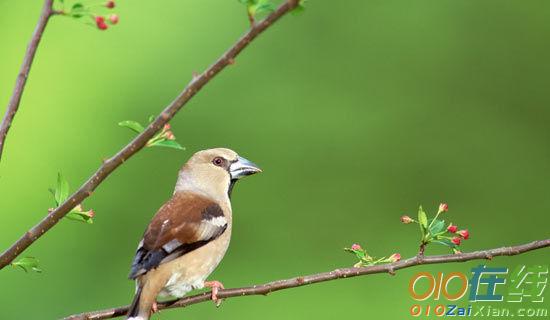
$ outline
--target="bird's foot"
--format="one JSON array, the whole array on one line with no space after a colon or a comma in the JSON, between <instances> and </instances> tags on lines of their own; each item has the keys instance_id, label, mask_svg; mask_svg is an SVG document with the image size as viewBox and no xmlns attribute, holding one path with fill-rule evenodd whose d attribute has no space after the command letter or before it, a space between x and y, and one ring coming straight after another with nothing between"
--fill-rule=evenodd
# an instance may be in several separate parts
<instances>
[{"instance_id":1,"label":"bird's foot","mask_svg":"<svg viewBox=\"0 0 550 320\"><path fill-rule=\"evenodd\" d=\"M222 300L218 298L217 294L218 294L219 289L224 289L224 287L222 283L218 281L207 281L204 283L205 287L208 287L212 289L211 298L212 300L216 305L218 308L221 304Z\"/></svg>"},{"instance_id":2,"label":"bird's foot","mask_svg":"<svg viewBox=\"0 0 550 320\"><path fill-rule=\"evenodd\" d=\"M157 301L155 301L152 306L151 309L151 310L153 314L159 312L158 305Z\"/></svg>"}]
</instances>

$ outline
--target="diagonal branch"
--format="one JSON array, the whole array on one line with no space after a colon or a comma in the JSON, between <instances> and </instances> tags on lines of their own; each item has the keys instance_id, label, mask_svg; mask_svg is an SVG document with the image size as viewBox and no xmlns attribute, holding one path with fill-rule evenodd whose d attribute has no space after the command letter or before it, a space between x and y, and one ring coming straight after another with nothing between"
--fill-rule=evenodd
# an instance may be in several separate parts
<instances>
[{"instance_id":1,"label":"diagonal branch","mask_svg":"<svg viewBox=\"0 0 550 320\"><path fill-rule=\"evenodd\" d=\"M232 64L241 51L247 47L254 39L279 19L298 5L298 0L287 0L262 21L257 23L214 63L201 74L195 77L191 81L173 102L167 106L147 128L114 156L104 161L97 171L74 193L62 204L50 213L40 222L28 231L0 256L0 270L9 264L28 247L56 224L73 208L91 195L94 190L117 168L145 146L148 140L182 109L185 105L198 91L227 66Z\"/></svg>"},{"instance_id":2,"label":"diagonal branch","mask_svg":"<svg viewBox=\"0 0 550 320\"><path fill-rule=\"evenodd\" d=\"M35 54L42 36L50 17L55 13L52 8L53 0L45 0L40 17L30 42L29 43L24 57L23 62L16 80L15 88L9 102L3 119L0 125L0 161L8 132L11 126L13 120L18 110L21 99Z\"/></svg>"},{"instance_id":3,"label":"diagonal branch","mask_svg":"<svg viewBox=\"0 0 550 320\"><path fill-rule=\"evenodd\" d=\"M491 259L497 256L509 256L518 255L533 250L550 247L550 239L545 239L521 245L509 247L504 247L459 254L428 256L418 256L393 263L366 267L337 269L330 272L321 273L270 282L265 284L239 288L221 290L217 293L219 298L226 298L253 295L266 295L272 292L322 282L346 278L379 273L387 273L393 275L396 270L407 268L424 264L435 264L457 262L463 262L472 260L487 259ZM128 311L128 306L124 306L114 308L77 314L66 317L65 320L88 320L107 319L119 317L125 315ZM163 309L183 307L211 300L211 293L204 293L160 303L158 305L159 310Z\"/></svg>"}]
</instances>

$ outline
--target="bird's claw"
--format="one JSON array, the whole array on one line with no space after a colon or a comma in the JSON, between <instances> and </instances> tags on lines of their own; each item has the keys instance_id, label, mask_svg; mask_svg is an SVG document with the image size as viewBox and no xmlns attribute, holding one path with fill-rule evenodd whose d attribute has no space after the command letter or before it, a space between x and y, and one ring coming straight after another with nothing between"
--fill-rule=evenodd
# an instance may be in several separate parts
<instances>
[{"instance_id":1,"label":"bird's claw","mask_svg":"<svg viewBox=\"0 0 550 320\"><path fill-rule=\"evenodd\" d=\"M153 314L158 312L158 310L159 312L158 305L157 301L155 301L152 306L151 309L151 310Z\"/></svg>"},{"instance_id":2,"label":"bird's claw","mask_svg":"<svg viewBox=\"0 0 550 320\"><path fill-rule=\"evenodd\" d=\"M215 303L216 307L218 307L222 304L222 299L219 299L217 295L219 290L224 288L223 284L221 282L217 281L208 281L204 283L205 287L208 287L212 289L211 296L212 301Z\"/></svg>"}]
</instances>

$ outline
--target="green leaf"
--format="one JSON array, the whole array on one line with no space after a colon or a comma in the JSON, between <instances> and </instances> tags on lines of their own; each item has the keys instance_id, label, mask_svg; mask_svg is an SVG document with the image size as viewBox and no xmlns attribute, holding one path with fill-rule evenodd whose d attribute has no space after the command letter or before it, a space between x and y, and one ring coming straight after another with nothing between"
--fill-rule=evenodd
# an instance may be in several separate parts
<instances>
[{"instance_id":1,"label":"green leaf","mask_svg":"<svg viewBox=\"0 0 550 320\"><path fill-rule=\"evenodd\" d=\"M87 11L83 4L81 3L75 3L72 7L70 11L70 15L75 18L79 18L83 16L86 12Z\"/></svg>"},{"instance_id":2,"label":"green leaf","mask_svg":"<svg viewBox=\"0 0 550 320\"><path fill-rule=\"evenodd\" d=\"M276 8L273 4L267 1L263 1L258 4L257 4L253 10L253 14L255 15L264 13L273 12Z\"/></svg>"},{"instance_id":3,"label":"green leaf","mask_svg":"<svg viewBox=\"0 0 550 320\"><path fill-rule=\"evenodd\" d=\"M54 196L57 206L61 205L68 198L69 192L69 187L68 183L63 177L61 173L58 173L57 185L54 194Z\"/></svg>"},{"instance_id":4,"label":"green leaf","mask_svg":"<svg viewBox=\"0 0 550 320\"><path fill-rule=\"evenodd\" d=\"M11 263L13 264L11 265L22 268L25 272L29 272L29 269L36 272L42 272L42 269L39 268L39 260L33 257L24 257L15 262Z\"/></svg>"},{"instance_id":5,"label":"green leaf","mask_svg":"<svg viewBox=\"0 0 550 320\"><path fill-rule=\"evenodd\" d=\"M125 127L130 129L137 133L140 133L144 131L145 130L143 126L139 123L135 121L129 120L125 120L127 121L122 121L117 124L120 126Z\"/></svg>"},{"instance_id":6,"label":"green leaf","mask_svg":"<svg viewBox=\"0 0 550 320\"><path fill-rule=\"evenodd\" d=\"M434 235L443 231L444 229L445 231L445 224L444 220L440 220L438 219L434 221L433 221L430 226L429 231L431 235Z\"/></svg>"},{"instance_id":7,"label":"green leaf","mask_svg":"<svg viewBox=\"0 0 550 320\"><path fill-rule=\"evenodd\" d=\"M154 121L156 117L155 115L150 115L148 119L149 123L150 123Z\"/></svg>"},{"instance_id":8,"label":"green leaf","mask_svg":"<svg viewBox=\"0 0 550 320\"><path fill-rule=\"evenodd\" d=\"M181 150L185 150L185 148L183 147L177 142L173 140L159 140L150 145L151 146L165 147L177 149Z\"/></svg>"},{"instance_id":9,"label":"green leaf","mask_svg":"<svg viewBox=\"0 0 550 320\"><path fill-rule=\"evenodd\" d=\"M55 199L55 190L51 188L48 188L48 190L52 195L52 197L53 195Z\"/></svg>"},{"instance_id":10,"label":"green leaf","mask_svg":"<svg viewBox=\"0 0 550 320\"><path fill-rule=\"evenodd\" d=\"M76 206L65 216L68 219L86 223L91 224L93 223L94 212L91 210L86 211L84 210L82 205L80 204Z\"/></svg>"},{"instance_id":11,"label":"green leaf","mask_svg":"<svg viewBox=\"0 0 550 320\"><path fill-rule=\"evenodd\" d=\"M345 251L352 253L361 261L368 262L372 261L372 257L370 257L364 249L356 250L349 248L344 248Z\"/></svg>"},{"instance_id":12,"label":"green leaf","mask_svg":"<svg viewBox=\"0 0 550 320\"><path fill-rule=\"evenodd\" d=\"M292 11L293 14L299 14L305 11L306 7L305 5L306 5L307 0L300 0L298 4Z\"/></svg>"},{"instance_id":13,"label":"green leaf","mask_svg":"<svg viewBox=\"0 0 550 320\"><path fill-rule=\"evenodd\" d=\"M433 241L431 242L436 243L452 248L456 248L457 247L453 242L448 239L446 239L442 238L442 239L433 240Z\"/></svg>"},{"instance_id":14,"label":"green leaf","mask_svg":"<svg viewBox=\"0 0 550 320\"><path fill-rule=\"evenodd\" d=\"M250 15L255 17L256 15L260 14L274 11L276 8L274 4L269 1L271 0L238 0L240 3L247 6L247 9Z\"/></svg>"},{"instance_id":15,"label":"green leaf","mask_svg":"<svg viewBox=\"0 0 550 320\"><path fill-rule=\"evenodd\" d=\"M92 224L93 222L93 218L88 215L84 212L80 212L76 211L72 210L74 211L69 212L65 217L71 220L88 223L88 224Z\"/></svg>"},{"instance_id":16,"label":"green leaf","mask_svg":"<svg viewBox=\"0 0 550 320\"><path fill-rule=\"evenodd\" d=\"M365 252L364 251L365 256L361 258L360 259L365 262L370 263L372 262L374 258L370 256Z\"/></svg>"},{"instance_id":17,"label":"green leaf","mask_svg":"<svg viewBox=\"0 0 550 320\"><path fill-rule=\"evenodd\" d=\"M426 214L423 209L421 205L419 208L418 215L418 220L422 234L423 237L423 239L427 232L428 222Z\"/></svg>"},{"instance_id":18,"label":"green leaf","mask_svg":"<svg viewBox=\"0 0 550 320\"><path fill-rule=\"evenodd\" d=\"M366 254L367 253L362 250L352 250L354 254L355 254L357 258L361 260L364 259L365 259L366 255Z\"/></svg>"}]
</instances>

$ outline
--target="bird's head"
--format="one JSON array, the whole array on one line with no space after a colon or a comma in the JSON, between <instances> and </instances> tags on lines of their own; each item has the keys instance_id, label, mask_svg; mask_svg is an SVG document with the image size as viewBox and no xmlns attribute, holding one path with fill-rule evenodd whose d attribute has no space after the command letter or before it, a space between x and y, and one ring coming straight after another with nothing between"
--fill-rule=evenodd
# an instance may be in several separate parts
<instances>
[{"instance_id":1,"label":"bird's head","mask_svg":"<svg viewBox=\"0 0 550 320\"><path fill-rule=\"evenodd\" d=\"M213 198L229 195L235 182L241 178L250 175L261 172L260 168L250 161L240 156L232 150L224 148L215 148L200 151L195 153L187 162L180 171L176 187L176 191L190 191L203 193Z\"/></svg>"}]
</instances>

